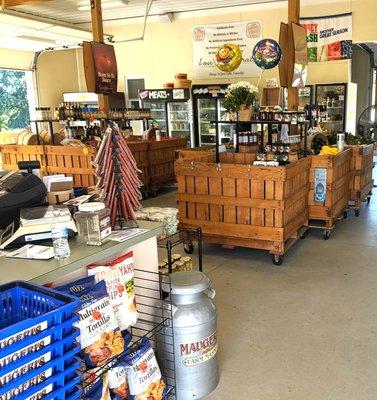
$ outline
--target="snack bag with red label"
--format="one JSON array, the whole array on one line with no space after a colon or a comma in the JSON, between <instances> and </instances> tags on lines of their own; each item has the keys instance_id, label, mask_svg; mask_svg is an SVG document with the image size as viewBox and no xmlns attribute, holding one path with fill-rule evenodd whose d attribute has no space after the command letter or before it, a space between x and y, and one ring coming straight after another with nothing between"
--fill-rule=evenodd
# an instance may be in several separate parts
<instances>
[{"instance_id":1,"label":"snack bag with red label","mask_svg":"<svg viewBox=\"0 0 377 400\"><path fill-rule=\"evenodd\" d=\"M121 331L125 330L136 323L138 316L135 299L134 286L133 252L130 252L106 264L92 264L87 267L89 275L94 275L96 283L102 280L106 281L106 286L114 312L118 322Z\"/></svg>"},{"instance_id":2,"label":"snack bag with red label","mask_svg":"<svg viewBox=\"0 0 377 400\"><path fill-rule=\"evenodd\" d=\"M108 372L109 380L109 387L112 400L124 400L129 399L129 388L127 375L128 369L126 365L125 366L122 362L117 365L112 367Z\"/></svg>"},{"instance_id":3,"label":"snack bag with red label","mask_svg":"<svg viewBox=\"0 0 377 400\"><path fill-rule=\"evenodd\" d=\"M78 311L79 317L79 321L74 324L80 331L79 342L81 346L81 352L87 368L93 368L104 365L113 357L122 353L125 347L124 340L117 321L107 293L105 281L101 281L95 285L80 292L78 297L82 303Z\"/></svg>"},{"instance_id":4,"label":"snack bag with red label","mask_svg":"<svg viewBox=\"0 0 377 400\"><path fill-rule=\"evenodd\" d=\"M130 400L163 400L166 395L166 386L162 378L161 372L153 350L148 339L147 338L143 338L140 345L137 349L126 356L125 361L128 367L128 381L130 393Z\"/></svg>"}]
</instances>

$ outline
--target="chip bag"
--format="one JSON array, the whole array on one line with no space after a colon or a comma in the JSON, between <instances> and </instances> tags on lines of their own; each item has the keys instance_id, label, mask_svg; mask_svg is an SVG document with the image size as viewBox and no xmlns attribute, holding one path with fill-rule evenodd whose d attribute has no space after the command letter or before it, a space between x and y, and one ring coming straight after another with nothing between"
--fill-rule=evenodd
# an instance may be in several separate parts
<instances>
[{"instance_id":1,"label":"chip bag","mask_svg":"<svg viewBox=\"0 0 377 400\"><path fill-rule=\"evenodd\" d=\"M80 308L78 311L79 317L79 321L74 324L80 331L80 335L78 340L81 346L81 353L87 368L93 368L101 366L105 364L113 357L122 353L125 347L124 340L113 311L106 288L105 282L101 281L95 285L80 292L78 296L81 303Z\"/></svg>"},{"instance_id":2,"label":"chip bag","mask_svg":"<svg viewBox=\"0 0 377 400\"><path fill-rule=\"evenodd\" d=\"M92 264L87 266L88 271L88 275L94 275L96 283L102 280L106 281L106 286L113 309L118 322L119 327L121 331L125 330L136 323L138 316L135 299L134 286L133 252L130 252L106 264Z\"/></svg>"},{"instance_id":3,"label":"chip bag","mask_svg":"<svg viewBox=\"0 0 377 400\"><path fill-rule=\"evenodd\" d=\"M94 383L90 385L87 389L84 390L85 393L83 398L87 400L110 400L109 383L109 381L108 374L105 374L100 377L96 379Z\"/></svg>"},{"instance_id":4,"label":"chip bag","mask_svg":"<svg viewBox=\"0 0 377 400\"><path fill-rule=\"evenodd\" d=\"M162 378L161 372L153 350L148 339L147 338L143 338L140 345L137 349L126 356L124 361L128 367L128 373L127 373L130 392L130 400L163 400L166 395L166 386Z\"/></svg>"},{"instance_id":5,"label":"chip bag","mask_svg":"<svg viewBox=\"0 0 377 400\"><path fill-rule=\"evenodd\" d=\"M119 364L113 367L108 371L109 379L109 387L112 400L124 400L129 399L129 387L127 375L128 371L128 367L121 362Z\"/></svg>"},{"instance_id":6,"label":"chip bag","mask_svg":"<svg viewBox=\"0 0 377 400\"><path fill-rule=\"evenodd\" d=\"M89 276L84 278L83 278L73 282L63 285L55 287L54 289L68 294L75 295L79 294L81 292L86 289L91 287L95 285L95 280L93 276Z\"/></svg>"}]
</instances>

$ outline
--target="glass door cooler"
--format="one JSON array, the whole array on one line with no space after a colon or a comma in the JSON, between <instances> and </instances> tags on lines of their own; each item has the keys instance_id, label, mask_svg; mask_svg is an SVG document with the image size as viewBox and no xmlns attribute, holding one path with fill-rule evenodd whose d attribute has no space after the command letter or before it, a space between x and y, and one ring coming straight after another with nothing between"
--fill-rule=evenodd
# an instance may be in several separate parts
<instances>
[{"instance_id":1,"label":"glass door cooler","mask_svg":"<svg viewBox=\"0 0 377 400\"><path fill-rule=\"evenodd\" d=\"M189 116L189 107L188 102L184 102L180 103L176 102L177 103L168 103L168 110L169 132L171 137L179 137L186 136L190 141L191 132L191 128Z\"/></svg>"},{"instance_id":2,"label":"glass door cooler","mask_svg":"<svg viewBox=\"0 0 377 400\"><path fill-rule=\"evenodd\" d=\"M299 100L298 111L304 111L306 105L312 105L313 103L313 86L309 85L298 89L298 94Z\"/></svg>"},{"instance_id":3,"label":"glass door cooler","mask_svg":"<svg viewBox=\"0 0 377 400\"><path fill-rule=\"evenodd\" d=\"M194 85L192 91L193 94L194 120L195 144L201 147L215 145L216 141L216 127L213 121L217 121L225 119L226 110L222 107L222 102L227 91L227 85ZM225 144L231 141L231 125L221 124L219 126L220 138L220 143Z\"/></svg>"},{"instance_id":4,"label":"glass door cooler","mask_svg":"<svg viewBox=\"0 0 377 400\"><path fill-rule=\"evenodd\" d=\"M151 110L151 119L157 122L158 126L162 132L167 134L168 136L167 123L167 116L166 103L161 102L157 103L143 103L143 107L148 108Z\"/></svg>"},{"instance_id":5,"label":"glass door cooler","mask_svg":"<svg viewBox=\"0 0 377 400\"><path fill-rule=\"evenodd\" d=\"M326 106L327 110L328 118L321 121L321 128L331 134L334 133L344 132L345 126L347 88L347 84L318 84L316 87L316 104Z\"/></svg>"}]
</instances>

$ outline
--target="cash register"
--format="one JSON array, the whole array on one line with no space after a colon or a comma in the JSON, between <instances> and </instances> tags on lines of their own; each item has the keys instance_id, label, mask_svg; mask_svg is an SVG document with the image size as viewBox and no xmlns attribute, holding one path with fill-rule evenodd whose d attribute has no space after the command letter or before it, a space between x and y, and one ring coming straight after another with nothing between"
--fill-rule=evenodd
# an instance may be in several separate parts
<instances>
[{"instance_id":1,"label":"cash register","mask_svg":"<svg viewBox=\"0 0 377 400\"><path fill-rule=\"evenodd\" d=\"M52 206L48 207L45 201L47 191L46 187L40 178L30 172L35 169L39 169L39 162L19 162L19 170L26 170L26 172L0 171L0 248L5 249L11 247L24 245L26 243L44 241L42 240L51 239L51 224L54 220ZM59 218L67 225L69 233L72 237L77 232L76 227L68 209L60 213Z\"/></svg>"}]
</instances>

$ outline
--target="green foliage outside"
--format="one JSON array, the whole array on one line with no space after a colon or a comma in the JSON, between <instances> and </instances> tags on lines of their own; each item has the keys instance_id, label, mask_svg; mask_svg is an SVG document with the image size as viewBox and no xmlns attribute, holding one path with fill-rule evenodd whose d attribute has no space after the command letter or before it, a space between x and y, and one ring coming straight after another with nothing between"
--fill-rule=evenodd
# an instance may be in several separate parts
<instances>
[{"instance_id":1,"label":"green foliage outside","mask_svg":"<svg viewBox=\"0 0 377 400\"><path fill-rule=\"evenodd\" d=\"M21 128L24 128L30 125L29 122L30 117L29 112L27 92L27 86L24 72L22 71L0 69L0 130L9 130Z\"/></svg>"}]
</instances>

